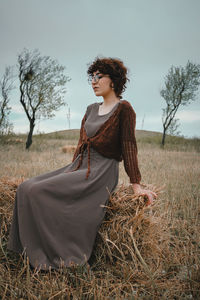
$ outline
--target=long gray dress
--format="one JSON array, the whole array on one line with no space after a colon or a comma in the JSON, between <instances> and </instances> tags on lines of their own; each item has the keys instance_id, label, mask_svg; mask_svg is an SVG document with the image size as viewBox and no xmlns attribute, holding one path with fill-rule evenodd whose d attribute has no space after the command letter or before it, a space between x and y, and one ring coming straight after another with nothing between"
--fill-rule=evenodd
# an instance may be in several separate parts
<instances>
[{"instance_id":1,"label":"long gray dress","mask_svg":"<svg viewBox=\"0 0 200 300\"><path fill-rule=\"evenodd\" d=\"M97 232L105 214L105 209L101 205L105 205L109 197L109 193L114 190L118 182L119 162L114 159L109 159L104 157L91 148L90 153L90 173L88 179L86 179L88 164L87 150L84 151L82 164L79 169L73 171L78 165L80 155L70 164L57 170L29 179L20 184L17 189L14 209L8 245L8 249L21 253L25 251L32 266L40 269L59 268L60 265L69 266L74 263L80 265L84 264L90 257ZM99 104L95 103L89 106L89 111L85 125L85 129L89 137L93 136L103 123L110 117L117 107L117 103L108 114L102 116L98 116Z\"/></svg>"}]
</instances>

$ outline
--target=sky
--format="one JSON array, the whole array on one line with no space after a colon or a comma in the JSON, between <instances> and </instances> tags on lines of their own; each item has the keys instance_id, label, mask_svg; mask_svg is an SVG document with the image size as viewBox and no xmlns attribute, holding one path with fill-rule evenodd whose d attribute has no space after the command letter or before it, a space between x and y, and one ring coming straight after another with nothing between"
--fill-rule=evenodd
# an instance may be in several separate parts
<instances>
[{"instance_id":1,"label":"sky","mask_svg":"<svg viewBox=\"0 0 200 300\"><path fill-rule=\"evenodd\" d=\"M130 81L127 85L127 89L123 94L123 98L130 102L136 113L136 129L156 131L162 132L162 110L167 105L159 92L164 85L165 78L171 66L185 66L188 60L196 64L200 64L200 19L199 15L200 9L200 0L194 0L47 0L0 0L0 78L3 74L6 66L17 65L17 55L25 48L31 50L38 49L42 56L49 56L67 68L64 73L72 79L66 85L65 101L67 105L59 110L54 118L50 120L40 120L36 125L34 133L58 131L71 128L80 128L81 120L88 105L95 102L103 102L102 97L96 97L87 80L87 67L97 56L112 57L120 58L128 68ZM179 130L181 135L188 137L200 137L200 95L199 91L196 100L187 106L181 107L176 116L179 120L180 124ZM10 104L12 108L10 120L13 124L15 133L24 133L29 131L29 123L19 101L19 83L17 78L15 84L16 88L11 95ZM70 107L70 123L69 125L67 114Z\"/></svg>"}]
</instances>

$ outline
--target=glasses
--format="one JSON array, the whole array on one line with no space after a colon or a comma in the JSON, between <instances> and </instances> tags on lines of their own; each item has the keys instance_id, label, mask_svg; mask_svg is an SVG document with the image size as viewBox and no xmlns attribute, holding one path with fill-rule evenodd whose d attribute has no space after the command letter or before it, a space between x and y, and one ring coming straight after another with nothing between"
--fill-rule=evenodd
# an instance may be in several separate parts
<instances>
[{"instance_id":1,"label":"glasses","mask_svg":"<svg viewBox=\"0 0 200 300\"><path fill-rule=\"evenodd\" d=\"M100 73L97 73L97 74L90 76L89 76L88 80L90 84L91 84L93 80L95 84L96 83L102 78L105 77L109 77L109 75L100 75Z\"/></svg>"}]
</instances>

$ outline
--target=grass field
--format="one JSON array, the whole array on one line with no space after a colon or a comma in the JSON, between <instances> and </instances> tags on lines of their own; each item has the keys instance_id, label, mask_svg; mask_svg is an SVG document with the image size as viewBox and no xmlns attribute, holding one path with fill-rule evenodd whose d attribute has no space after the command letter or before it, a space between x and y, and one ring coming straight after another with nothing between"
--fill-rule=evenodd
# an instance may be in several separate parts
<instances>
[{"instance_id":1,"label":"grass field","mask_svg":"<svg viewBox=\"0 0 200 300\"><path fill-rule=\"evenodd\" d=\"M0 291L1 299L200 299L200 240L199 236L200 198L200 139L185 139L181 137L167 137L167 143L164 150L160 146L161 134L152 132L140 131L136 133L138 144L138 155L143 184L159 191L159 196L152 208L145 207L143 199L135 199L128 188L129 180L120 162L120 169L119 186L110 201L111 210L101 227L94 249L93 258L93 265L76 268L65 268L44 273L31 270L26 259L8 251L6 246L14 201L14 196L17 185L23 180L64 166L71 162L72 153L63 153L62 147L66 145L76 145L79 133L76 129L43 135L34 136L30 151L25 151L25 136L14 136L6 138L0 141L0 203L1 233L0 256Z\"/></svg>"}]
</instances>

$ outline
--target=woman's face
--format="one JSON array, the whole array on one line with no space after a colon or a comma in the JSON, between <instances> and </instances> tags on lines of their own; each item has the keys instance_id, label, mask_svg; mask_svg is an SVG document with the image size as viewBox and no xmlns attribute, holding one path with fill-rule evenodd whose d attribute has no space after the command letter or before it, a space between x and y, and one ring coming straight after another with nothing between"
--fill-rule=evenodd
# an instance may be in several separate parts
<instances>
[{"instance_id":1,"label":"woman's face","mask_svg":"<svg viewBox=\"0 0 200 300\"><path fill-rule=\"evenodd\" d=\"M93 73L92 82L92 87L94 91L96 96L104 96L102 97L109 95L109 94L114 92L114 91L111 86L112 82L109 76L110 75L105 75L101 73L98 71L97 71Z\"/></svg>"}]
</instances>

